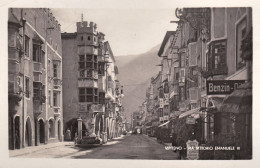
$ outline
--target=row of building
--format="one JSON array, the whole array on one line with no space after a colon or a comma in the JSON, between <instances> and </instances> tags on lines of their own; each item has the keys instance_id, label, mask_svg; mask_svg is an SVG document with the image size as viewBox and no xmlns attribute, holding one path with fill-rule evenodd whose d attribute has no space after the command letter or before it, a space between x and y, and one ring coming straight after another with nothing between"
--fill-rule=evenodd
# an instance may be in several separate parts
<instances>
[{"instance_id":1,"label":"row of building","mask_svg":"<svg viewBox=\"0 0 260 168\"><path fill-rule=\"evenodd\" d=\"M66 140L74 140L75 136L82 138L83 136L94 135L104 143L108 140L121 135L125 128L125 118L122 113L124 110L121 101L123 94L123 87L117 79L118 69L116 65L116 61L108 41L105 41L104 34L97 31L97 25L92 22L89 23L85 21L77 22L77 31L74 33L61 33L60 25L50 9L40 8L10 8L8 20L8 99L9 106L8 110L9 126L9 149L19 149L28 146L33 146Z\"/></svg>"},{"instance_id":2,"label":"row of building","mask_svg":"<svg viewBox=\"0 0 260 168\"><path fill-rule=\"evenodd\" d=\"M195 140L201 145L237 146L241 150L236 153L219 153L221 159L232 158L252 158L252 8L184 8L182 9L176 9L175 15L179 20L171 22L179 25L175 31L167 31L159 50L158 55L161 59L160 65L161 69L159 73L151 79L150 85L147 89L146 100L143 104L138 114L142 116L140 127L149 135L154 136L158 136L163 129L168 129L170 136L163 136L176 139L171 141L178 143L182 141ZM212 152L201 157L215 159L219 156Z\"/></svg>"}]
</instances>

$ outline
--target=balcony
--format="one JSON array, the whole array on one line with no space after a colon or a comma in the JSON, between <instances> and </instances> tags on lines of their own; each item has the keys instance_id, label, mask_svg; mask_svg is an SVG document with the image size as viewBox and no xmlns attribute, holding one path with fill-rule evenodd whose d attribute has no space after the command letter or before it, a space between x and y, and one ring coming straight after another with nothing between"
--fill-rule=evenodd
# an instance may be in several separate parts
<instances>
[{"instance_id":1,"label":"balcony","mask_svg":"<svg viewBox=\"0 0 260 168\"><path fill-rule=\"evenodd\" d=\"M98 72L94 70L89 70L83 69L85 70L80 70L79 73L79 79L85 78L92 79L96 79L97 81L98 77Z\"/></svg>"},{"instance_id":2,"label":"balcony","mask_svg":"<svg viewBox=\"0 0 260 168\"><path fill-rule=\"evenodd\" d=\"M61 79L58 78L54 78L53 81L53 85L55 86L59 86L57 87L61 86Z\"/></svg>"},{"instance_id":3,"label":"balcony","mask_svg":"<svg viewBox=\"0 0 260 168\"><path fill-rule=\"evenodd\" d=\"M20 62L20 58L19 53L16 49L13 49L9 48L8 51L8 60L14 62L19 63Z\"/></svg>"},{"instance_id":4,"label":"balcony","mask_svg":"<svg viewBox=\"0 0 260 168\"><path fill-rule=\"evenodd\" d=\"M40 62L33 62L33 71L35 72L42 73L42 63Z\"/></svg>"},{"instance_id":5,"label":"balcony","mask_svg":"<svg viewBox=\"0 0 260 168\"><path fill-rule=\"evenodd\" d=\"M42 108L42 104L41 104L40 100L35 100L34 98L33 104L33 108L34 114L38 114L38 115L42 113L43 112Z\"/></svg>"},{"instance_id":6,"label":"balcony","mask_svg":"<svg viewBox=\"0 0 260 168\"><path fill-rule=\"evenodd\" d=\"M55 106L53 107L54 111L54 117L57 118L61 115L60 111L61 111L60 107Z\"/></svg>"},{"instance_id":7,"label":"balcony","mask_svg":"<svg viewBox=\"0 0 260 168\"><path fill-rule=\"evenodd\" d=\"M98 82L96 80L85 78L82 78L78 79L78 87L89 87L98 88Z\"/></svg>"},{"instance_id":8,"label":"balcony","mask_svg":"<svg viewBox=\"0 0 260 168\"><path fill-rule=\"evenodd\" d=\"M40 73L35 73L34 71L33 76L33 81L36 82L43 82L41 81L42 79L42 74Z\"/></svg>"},{"instance_id":9,"label":"balcony","mask_svg":"<svg viewBox=\"0 0 260 168\"><path fill-rule=\"evenodd\" d=\"M78 103L78 110L79 112L83 112L84 113L89 112L91 105L92 104L87 103L83 102L85 103Z\"/></svg>"},{"instance_id":10,"label":"balcony","mask_svg":"<svg viewBox=\"0 0 260 168\"><path fill-rule=\"evenodd\" d=\"M79 44L78 49L79 53L77 54L82 55L83 55L87 53L87 54L94 55L98 55L98 49L96 49L96 48L92 46L87 46L90 45L96 45L96 43L91 43L91 44L87 42L81 42L83 43Z\"/></svg>"},{"instance_id":11,"label":"balcony","mask_svg":"<svg viewBox=\"0 0 260 168\"><path fill-rule=\"evenodd\" d=\"M90 111L94 113L104 113L105 111L105 106L101 104L92 104L90 107Z\"/></svg>"},{"instance_id":12,"label":"balcony","mask_svg":"<svg viewBox=\"0 0 260 168\"><path fill-rule=\"evenodd\" d=\"M14 61L10 62L9 60L8 65L8 73L19 73L20 71L20 64L16 62L12 62Z\"/></svg>"},{"instance_id":13,"label":"balcony","mask_svg":"<svg viewBox=\"0 0 260 168\"><path fill-rule=\"evenodd\" d=\"M203 67L205 68L200 68L200 71L203 77L206 78L210 77L210 76L212 77L218 75L226 75L228 72L228 66L227 68L226 64L223 64L221 65L217 68L207 68Z\"/></svg>"}]
</instances>

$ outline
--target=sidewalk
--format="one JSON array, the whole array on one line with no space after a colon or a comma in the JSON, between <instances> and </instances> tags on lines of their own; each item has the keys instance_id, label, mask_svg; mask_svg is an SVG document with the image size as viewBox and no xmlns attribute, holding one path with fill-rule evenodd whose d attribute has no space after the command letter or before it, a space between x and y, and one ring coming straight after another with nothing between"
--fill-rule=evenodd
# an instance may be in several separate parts
<instances>
[{"instance_id":1,"label":"sidewalk","mask_svg":"<svg viewBox=\"0 0 260 168\"><path fill-rule=\"evenodd\" d=\"M13 150L9 150L9 157L14 157L22 155L28 154L42 150L46 149L55 148L61 146L69 146L74 145L74 142L68 142L64 141L66 142L58 142L46 144L44 144L37 146L31 146L20 149Z\"/></svg>"}]
</instances>

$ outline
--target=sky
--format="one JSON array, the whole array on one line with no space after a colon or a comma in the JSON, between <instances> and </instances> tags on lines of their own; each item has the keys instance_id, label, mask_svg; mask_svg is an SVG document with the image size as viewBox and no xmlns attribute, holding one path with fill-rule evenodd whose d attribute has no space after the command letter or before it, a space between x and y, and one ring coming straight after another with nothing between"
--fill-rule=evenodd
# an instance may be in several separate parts
<instances>
[{"instance_id":1,"label":"sky","mask_svg":"<svg viewBox=\"0 0 260 168\"><path fill-rule=\"evenodd\" d=\"M69 33L76 32L76 22L81 21L81 15L83 14L84 21L92 21L97 24L98 31L105 34L105 40L109 41L110 45L115 56L130 55L135 55L147 52L148 51L155 46L161 43L167 31L172 31L176 30L177 25L169 22L173 20L178 20L175 16L175 8L169 9L162 8L160 9L145 9L123 8L109 9L111 8L103 9L98 8L96 9L80 9L56 8L52 10L54 15L61 25L61 31Z\"/></svg>"}]
</instances>

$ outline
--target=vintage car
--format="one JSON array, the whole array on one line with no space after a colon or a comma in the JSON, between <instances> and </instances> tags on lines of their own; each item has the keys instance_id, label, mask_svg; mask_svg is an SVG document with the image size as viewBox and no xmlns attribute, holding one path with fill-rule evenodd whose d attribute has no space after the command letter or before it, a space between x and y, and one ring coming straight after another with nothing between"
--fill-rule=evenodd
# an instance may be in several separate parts
<instances>
[{"instance_id":1,"label":"vintage car","mask_svg":"<svg viewBox=\"0 0 260 168\"><path fill-rule=\"evenodd\" d=\"M97 137L96 134L92 133L94 134L88 135L86 135L81 138L81 139L77 137L75 138L75 142L74 140L76 146L84 146L88 147L89 145L89 147L93 146L97 146L102 145L102 139Z\"/></svg>"}]
</instances>

